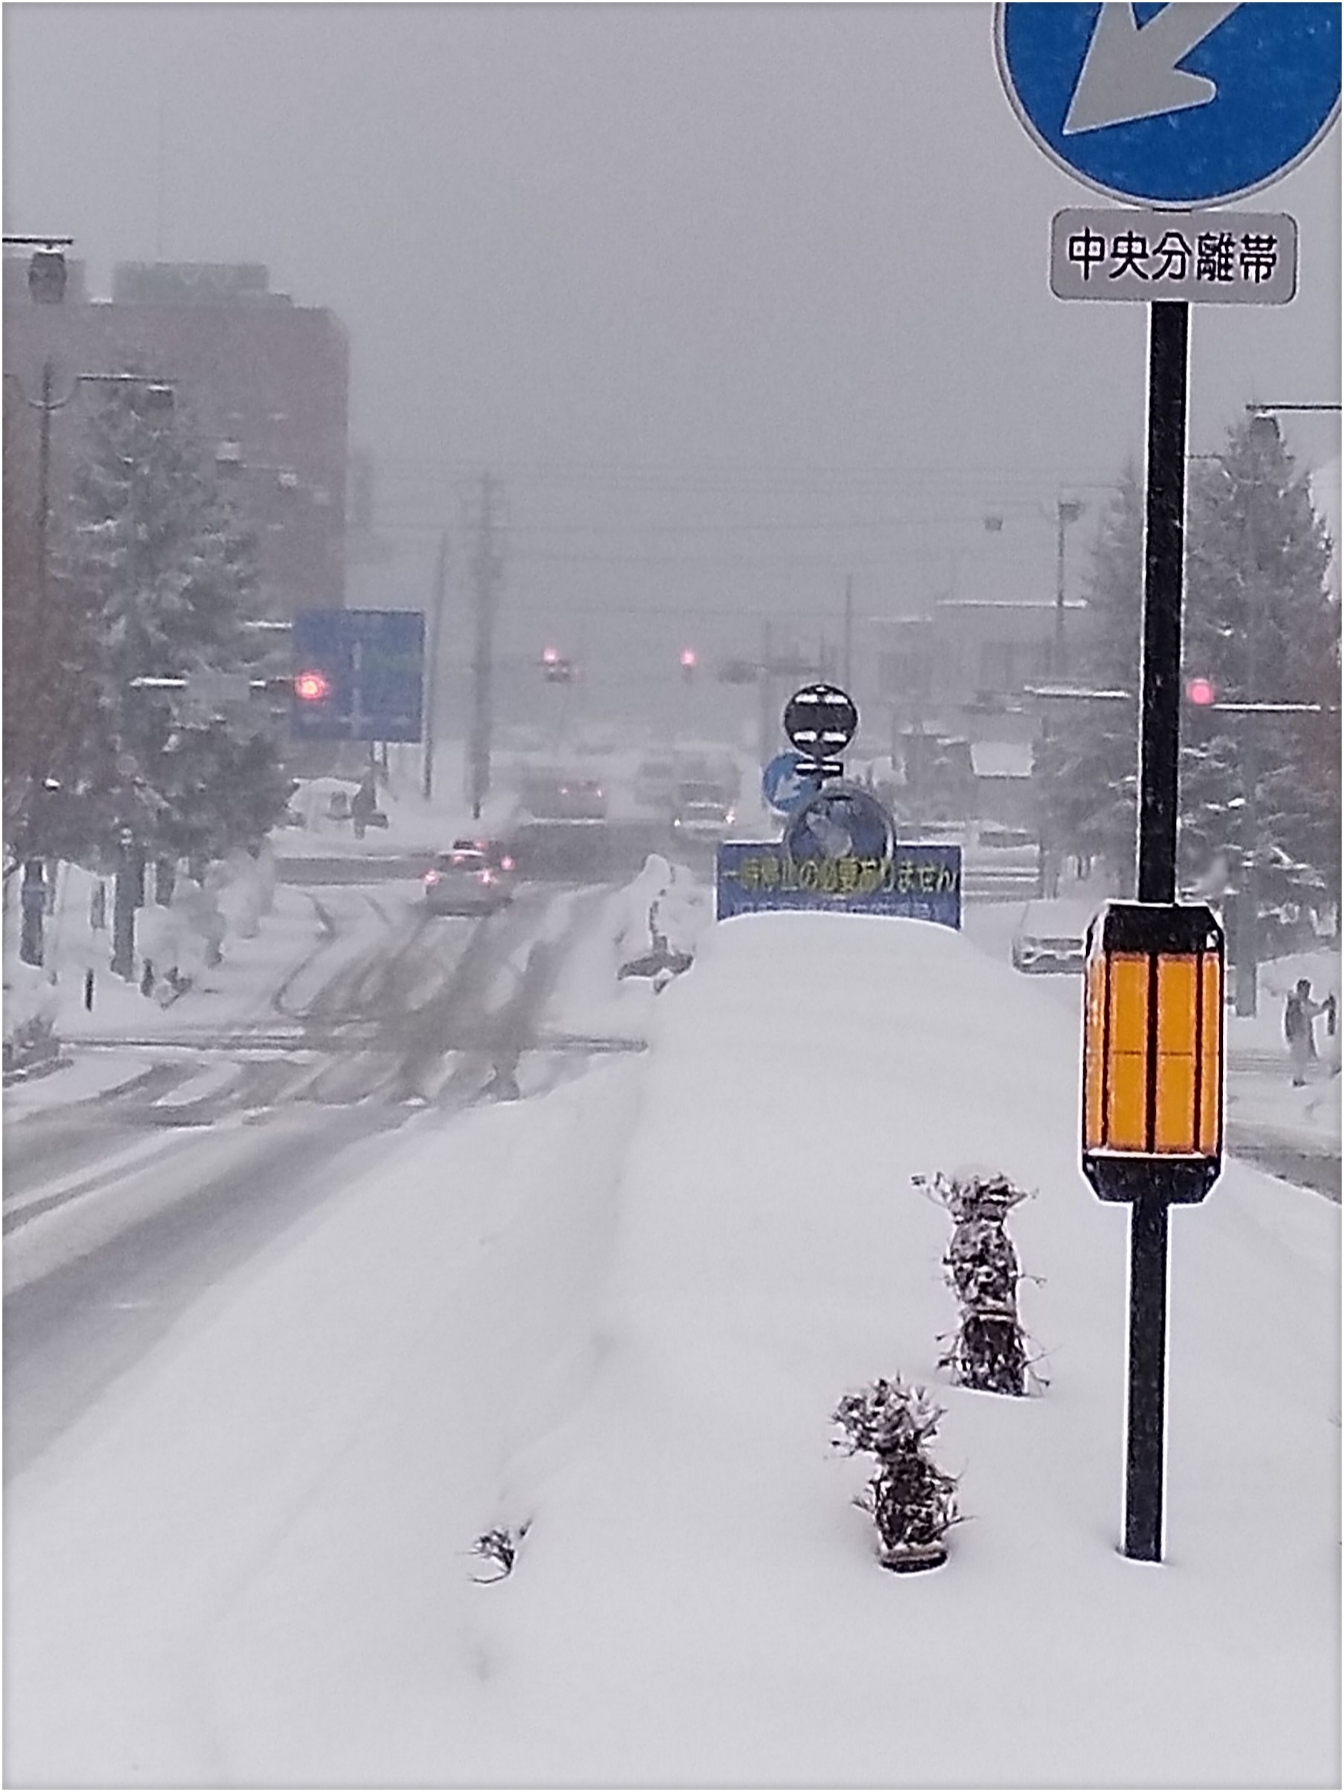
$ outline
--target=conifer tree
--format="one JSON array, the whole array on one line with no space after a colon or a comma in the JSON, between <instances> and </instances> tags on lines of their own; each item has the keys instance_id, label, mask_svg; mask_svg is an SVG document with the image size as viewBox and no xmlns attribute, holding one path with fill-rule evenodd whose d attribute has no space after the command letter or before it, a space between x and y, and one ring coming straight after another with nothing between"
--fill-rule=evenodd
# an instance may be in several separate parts
<instances>
[{"instance_id":1,"label":"conifer tree","mask_svg":"<svg viewBox=\"0 0 1344 1792\"><path fill-rule=\"evenodd\" d=\"M1312 505L1309 485L1271 424L1252 418L1237 422L1217 459L1192 463L1187 508L1183 658L1186 669L1208 677L1224 701L1287 701L1339 706L1339 609L1328 587L1329 538ZM1279 719L1196 714L1187 706L1182 717L1180 853L1183 876L1194 877L1243 845L1248 763L1254 772L1255 843L1262 902L1340 900L1340 751L1338 714ZM1059 720L1037 754L1040 799L1050 834L1070 849L1102 857L1127 889L1132 887L1137 821L1138 703L1079 707ZM1094 631L1078 662L1081 681L1099 688L1139 691L1143 579L1143 492L1131 466L1106 514L1094 552L1088 592Z\"/></svg>"},{"instance_id":2,"label":"conifer tree","mask_svg":"<svg viewBox=\"0 0 1344 1792\"><path fill-rule=\"evenodd\" d=\"M255 721L198 715L180 693L148 689L137 680L246 669L246 638L239 626L254 606L256 578L252 547L225 505L193 439L189 417L146 409L136 388L116 388L105 399L93 417L89 451L78 467L73 498L72 574L93 595L90 626L97 719L85 767L81 816L88 850L110 855L125 827L151 856L214 857L260 838L284 806L288 788L273 747Z\"/></svg>"},{"instance_id":3,"label":"conifer tree","mask_svg":"<svg viewBox=\"0 0 1344 1792\"><path fill-rule=\"evenodd\" d=\"M1340 694L1339 611L1328 586L1330 540L1312 502L1309 485L1269 418L1250 417L1231 430L1219 459L1198 464L1192 485L1187 546L1185 664L1210 676L1221 699L1242 702L1296 702L1338 707ZM1338 714L1279 719L1262 716L1213 716L1188 730L1182 757L1183 858L1194 872L1226 849L1256 851L1262 901L1269 904L1320 893L1339 901L1340 738ZM1242 821L1251 800L1255 840L1247 841Z\"/></svg>"},{"instance_id":4,"label":"conifer tree","mask_svg":"<svg viewBox=\"0 0 1344 1792\"><path fill-rule=\"evenodd\" d=\"M1126 884L1132 879L1136 842L1137 706L1137 702L1069 706L1051 724L1051 734L1039 743L1034 767L1046 836L1071 851L1101 860ZM1143 591L1143 495L1136 467L1128 465L1103 516L1093 553L1088 592L1092 626L1078 655L1076 674L1079 682L1094 689L1137 692Z\"/></svg>"}]
</instances>

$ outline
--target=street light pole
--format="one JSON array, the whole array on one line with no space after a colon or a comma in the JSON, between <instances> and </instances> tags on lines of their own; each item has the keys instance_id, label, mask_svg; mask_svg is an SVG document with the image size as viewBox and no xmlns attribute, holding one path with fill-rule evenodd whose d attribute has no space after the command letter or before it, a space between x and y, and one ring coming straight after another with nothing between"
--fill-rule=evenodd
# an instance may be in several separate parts
<instances>
[{"instance_id":1,"label":"street light pole","mask_svg":"<svg viewBox=\"0 0 1344 1792\"><path fill-rule=\"evenodd\" d=\"M487 472L482 477L480 510L473 570L476 583L476 632L473 665L473 713L468 755L469 798L474 820L480 820L483 801L489 790L493 710L492 703L493 647L497 587L502 567L495 536L498 518L495 510L498 482Z\"/></svg>"},{"instance_id":2,"label":"street light pole","mask_svg":"<svg viewBox=\"0 0 1344 1792\"><path fill-rule=\"evenodd\" d=\"M54 371L52 362L49 357L43 363L41 379L37 513L38 590L44 621L47 614L49 517L50 511L50 447L51 415L54 408L51 397Z\"/></svg>"},{"instance_id":3,"label":"street light pole","mask_svg":"<svg viewBox=\"0 0 1344 1792\"><path fill-rule=\"evenodd\" d=\"M1056 582L1054 628L1051 658L1051 674L1056 678L1063 676L1065 669L1065 614L1066 592L1065 572L1066 528L1081 517L1084 507L1080 500L1060 497L1057 502L1056 519Z\"/></svg>"},{"instance_id":4,"label":"street light pole","mask_svg":"<svg viewBox=\"0 0 1344 1792\"><path fill-rule=\"evenodd\" d=\"M448 543L447 532L440 535L435 574L424 709L424 746L422 788L423 799L427 802L432 799L439 655L440 651L445 598Z\"/></svg>"}]
</instances>

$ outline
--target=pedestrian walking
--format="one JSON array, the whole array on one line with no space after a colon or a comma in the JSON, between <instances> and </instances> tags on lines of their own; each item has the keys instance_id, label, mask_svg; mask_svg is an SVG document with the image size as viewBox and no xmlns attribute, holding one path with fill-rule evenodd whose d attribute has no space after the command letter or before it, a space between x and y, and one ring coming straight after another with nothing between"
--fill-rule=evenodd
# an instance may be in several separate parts
<instances>
[{"instance_id":1,"label":"pedestrian walking","mask_svg":"<svg viewBox=\"0 0 1344 1792\"><path fill-rule=\"evenodd\" d=\"M1289 1051L1293 1086L1302 1086L1306 1083L1308 1064L1317 1057L1314 1029L1314 1019L1324 1012L1327 1016L1327 1025L1333 1033L1335 1018L1335 997L1329 994L1321 1003L1312 999L1310 979L1300 978L1286 1002L1284 1017L1284 1032Z\"/></svg>"},{"instance_id":2,"label":"pedestrian walking","mask_svg":"<svg viewBox=\"0 0 1344 1792\"><path fill-rule=\"evenodd\" d=\"M363 839L370 816L376 811L377 803L374 774L371 770L365 774L350 804L350 811L353 822L353 831L356 838Z\"/></svg>"}]
</instances>

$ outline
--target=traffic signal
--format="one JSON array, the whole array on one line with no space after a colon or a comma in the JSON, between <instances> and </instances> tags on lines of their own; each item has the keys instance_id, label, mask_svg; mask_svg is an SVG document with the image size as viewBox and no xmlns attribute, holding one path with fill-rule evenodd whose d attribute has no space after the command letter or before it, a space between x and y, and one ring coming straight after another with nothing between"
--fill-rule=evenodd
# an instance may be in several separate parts
<instances>
[{"instance_id":1,"label":"traffic signal","mask_svg":"<svg viewBox=\"0 0 1344 1792\"><path fill-rule=\"evenodd\" d=\"M1214 681L1204 673L1186 676L1183 684L1184 712L1182 730L1185 741L1189 746L1202 749L1208 746L1218 732L1217 724L1220 718L1214 713L1219 693Z\"/></svg>"},{"instance_id":2,"label":"traffic signal","mask_svg":"<svg viewBox=\"0 0 1344 1792\"><path fill-rule=\"evenodd\" d=\"M682 650L680 657L680 665L684 682L690 684L694 678L698 662L698 656L694 649L689 647Z\"/></svg>"},{"instance_id":3,"label":"traffic signal","mask_svg":"<svg viewBox=\"0 0 1344 1792\"><path fill-rule=\"evenodd\" d=\"M572 661L560 653L558 649L548 646L543 650L542 657L543 676L547 682L564 683L572 683L575 675L575 669Z\"/></svg>"},{"instance_id":4,"label":"traffic signal","mask_svg":"<svg viewBox=\"0 0 1344 1792\"><path fill-rule=\"evenodd\" d=\"M317 669L306 669L294 675L293 686L295 697L305 703L320 703L331 695L331 683L325 673Z\"/></svg>"}]
</instances>

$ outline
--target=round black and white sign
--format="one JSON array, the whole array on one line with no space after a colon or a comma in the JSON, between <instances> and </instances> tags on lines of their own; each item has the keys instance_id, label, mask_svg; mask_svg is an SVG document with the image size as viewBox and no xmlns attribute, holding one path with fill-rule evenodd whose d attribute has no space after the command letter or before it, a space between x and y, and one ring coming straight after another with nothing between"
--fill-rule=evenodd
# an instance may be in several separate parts
<instances>
[{"instance_id":1,"label":"round black and white sign","mask_svg":"<svg viewBox=\"0 0 1344 1792\"><path fill-rule=\"evenodd\" d=\"M842 751L854 737L858 726L858 711L851 697L840 687L826 683L816 683L802 688L789 699L783 714L784 732L796 750L812 758L824 760Z\"/></svg>"}]
</instances>

